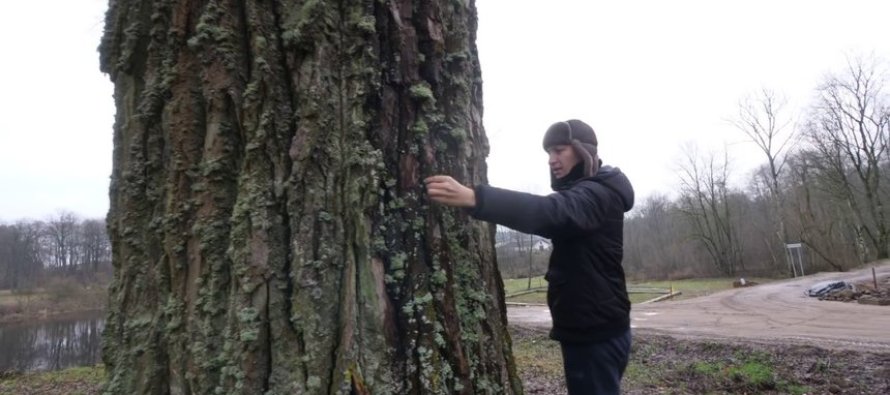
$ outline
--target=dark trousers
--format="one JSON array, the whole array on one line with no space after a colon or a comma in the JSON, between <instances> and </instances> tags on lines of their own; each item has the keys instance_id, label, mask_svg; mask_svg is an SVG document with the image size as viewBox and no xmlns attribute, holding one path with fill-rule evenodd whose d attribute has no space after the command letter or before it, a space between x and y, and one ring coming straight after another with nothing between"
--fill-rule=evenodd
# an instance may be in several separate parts
<instances>
[{"instance_id":1,"label":"dark trousers","mask_svg":"<svg viewBox=\"0 0 890 395\"><path fill-rule=\"evenodd\" d=\"M613 338L598 342L580 343L561 342L562 351L567 387L569 395L618 395L620 391L620 382L628 362L631 345L631 332L629 328L625 333Z\"/></svg>"}]
</instances>

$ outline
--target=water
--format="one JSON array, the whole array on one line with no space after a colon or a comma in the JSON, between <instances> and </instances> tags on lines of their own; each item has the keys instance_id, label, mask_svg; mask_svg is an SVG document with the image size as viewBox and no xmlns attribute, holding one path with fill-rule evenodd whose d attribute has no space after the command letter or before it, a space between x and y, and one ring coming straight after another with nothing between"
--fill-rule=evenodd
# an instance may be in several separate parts
<instances>
[{"instance_id":1,"label":"water","mask_svg":"<svg viewBox=\"0 0 890 395\"><path fill-rule=\"evenodd\" d=\"M56 370L77 366L95 365L100 362L101 334L104 327L104 315L100 311L71 318L35 323L23 323L0 325L0 371L18 371L22 372Z\"/></svg>"}]
</instances>

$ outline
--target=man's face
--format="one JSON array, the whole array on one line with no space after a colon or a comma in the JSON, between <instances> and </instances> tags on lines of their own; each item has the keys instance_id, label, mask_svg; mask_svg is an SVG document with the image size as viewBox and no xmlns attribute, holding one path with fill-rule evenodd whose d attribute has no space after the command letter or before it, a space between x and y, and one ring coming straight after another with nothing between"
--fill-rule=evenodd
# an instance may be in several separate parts
<instances>
[{"instance_id":1,"label":"man's face","mask_svg":"<svg viewBox=\"0 0 890 395\"><path fill-rule=\"evenodd\" d=\"M548 148L547 151L549 155L549 164L551 171L557 179L565 177L580 160L571 145L555 145Z\"/></svg>"}]
</instances>

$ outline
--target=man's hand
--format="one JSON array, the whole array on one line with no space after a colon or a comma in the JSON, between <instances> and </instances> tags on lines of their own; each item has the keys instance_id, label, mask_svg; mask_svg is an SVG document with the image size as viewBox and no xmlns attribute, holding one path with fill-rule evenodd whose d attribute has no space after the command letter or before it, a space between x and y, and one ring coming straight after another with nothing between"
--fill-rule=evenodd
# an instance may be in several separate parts
<instances>
[{"instance_id":1,"label":"man's hand","mask_svg":"<svg viewBox=\"0 0 890 395\"><path fill-rule=\"evenodd\" d=\"M426 178L424 182L426 186L427 194L432 201L449 206L472 208L476 205L475 191L461 184L449 176L443 175L437 175Z\"/></svg>"}]
</instances>

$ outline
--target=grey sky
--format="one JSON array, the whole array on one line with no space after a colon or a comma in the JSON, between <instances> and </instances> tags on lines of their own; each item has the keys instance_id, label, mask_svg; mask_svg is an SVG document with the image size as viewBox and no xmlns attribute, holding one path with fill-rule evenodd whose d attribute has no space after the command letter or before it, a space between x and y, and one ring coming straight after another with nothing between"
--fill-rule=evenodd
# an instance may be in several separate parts
<instances>
[{"instance_id":1,"label":"grey sky","mask_svg":"<svg viewBox=\"0 0 890 395\"><path fill-rule=\"evenodd\" d=\"M584 119L597 130L603 161L625 169L640 195L672 191L677 180L674 164L685 141L697 141L707 150L729 144L739 181L762 158L725 120L735 115L740 97L766 86L789 97L789 110L803 110L825 73L842 68L848 55L873 54L886 59L890 53L890 40L886 40L890 2L882 0L809 1L799 0L692 1L486 0L477 0L479 15L479 46L484 82L485 126L490 139L489 180L496 185L546 194L550 182L540 140L544 129L552 122L572 118ZM63 208L87 217L104 217L108 207L107 186L110 172L113 116L112 85L98 70L97 47L107 0L49 0L38 2L4 2L0 7L0 51L3 55L0 86L0 222L26 218L43 218Z\"/></svg>"}]
</instances>

